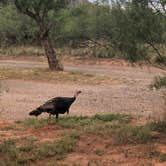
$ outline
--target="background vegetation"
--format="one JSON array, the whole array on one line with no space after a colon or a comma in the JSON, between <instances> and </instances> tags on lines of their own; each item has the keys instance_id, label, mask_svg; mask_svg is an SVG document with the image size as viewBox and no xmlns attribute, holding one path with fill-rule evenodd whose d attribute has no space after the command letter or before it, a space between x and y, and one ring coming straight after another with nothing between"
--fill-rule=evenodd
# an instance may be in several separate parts
<instances>
[{"instance_id":1,"label":"background vegetation","mask_svg":"<svg viewBox=\"0 0 166 166\"><path fill-rule=\"evenodd\" d=\"M145 60L149 62L154 62L165 64L166 62L165 54L166 38L166 20L164 11L159 12L155 10L148 0L138 1L134 0L130 1L124 0L118 0L109 2L105 0L98 0L91 3L85 1L85 3L77 3L61 10L55 14L49 13L48 15L53 25L51 29L50 36L53 42L54 47L63 49L67 47L76 50L75 54L83 56L86 55L98 57L113 57L124 58L133 62L141 60ZM18 12L15 6L11 1L6 5L1 5L0 10L0 47L22 46L33 45L40 46L38 39L38 28L34 20Z\"/></svg>"}]
</instances>

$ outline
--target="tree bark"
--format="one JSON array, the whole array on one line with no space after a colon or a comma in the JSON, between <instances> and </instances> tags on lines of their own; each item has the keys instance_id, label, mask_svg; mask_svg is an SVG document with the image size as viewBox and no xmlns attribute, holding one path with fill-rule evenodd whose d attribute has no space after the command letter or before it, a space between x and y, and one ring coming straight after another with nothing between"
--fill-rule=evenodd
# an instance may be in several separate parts
<instances>
[{"instance_id":1,"label":"tree bark","mask_svg":"<svg viewBox=\"0 0 166 166\"><path fill-rule=\"evenodd\" d=\"M50 39L48 34L49 30L46 30L40 29L40 40L41 44L43 47L45 51L45 53L47 57L49 68L52 70L58 71L62 71L63 70L63 66L62 65L57 58L56 52L54 50Z\"/></svg>"}]
</instances>

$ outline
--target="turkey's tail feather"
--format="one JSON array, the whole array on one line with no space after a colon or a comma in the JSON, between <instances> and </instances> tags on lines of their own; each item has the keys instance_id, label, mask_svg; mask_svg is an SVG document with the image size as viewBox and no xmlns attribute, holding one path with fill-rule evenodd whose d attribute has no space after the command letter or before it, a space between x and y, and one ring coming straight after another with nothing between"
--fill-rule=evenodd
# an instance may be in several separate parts
<instances>
[{"instance_id":1,"label":"turkey's tail feather","mask_svg":"<svg viewBox=\"0 0 166 166\"><path fill-rule=\"evenodd\" d=\"M41 113L45 111L39 107L38 109L37 107L37 109L30 112L29 115L32 116L37 116L41 114Z\"/></svg>"}]
</instances>

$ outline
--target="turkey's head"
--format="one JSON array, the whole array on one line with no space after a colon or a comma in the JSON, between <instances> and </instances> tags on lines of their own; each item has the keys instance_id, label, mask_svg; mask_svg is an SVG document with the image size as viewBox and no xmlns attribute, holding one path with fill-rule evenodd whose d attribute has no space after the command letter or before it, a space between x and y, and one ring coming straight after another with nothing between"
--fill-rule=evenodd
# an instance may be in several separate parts
<instances>
[{"instance_id":1,"label":"turkey's head","mask_svg":"<svg viewBox=\"0 0 166 166\"><path fill-rule=\"evenodd\" d=\"M77 96L81 93L83 93L79 90L75 92L74 97L77 98Z\"/></svg>"}]
</instances>

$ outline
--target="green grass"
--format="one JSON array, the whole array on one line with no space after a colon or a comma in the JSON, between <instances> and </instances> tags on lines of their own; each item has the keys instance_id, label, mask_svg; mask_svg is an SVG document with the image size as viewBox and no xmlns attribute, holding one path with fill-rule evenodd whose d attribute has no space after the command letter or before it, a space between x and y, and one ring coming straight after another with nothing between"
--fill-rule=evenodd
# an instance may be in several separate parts
<instances>
[{"instance_id":1,"label":"green grass","mask_svg":"<svg viewBox=\"0 0 166 166\"><path fill-rule=\"evenodd\" d=\"M35 128L35 129L44 127L45 126L48 124L48 120L46 119L39 119L33 118L29 118L23 121L17 121L13 124L3 127L0 128L0 130L6 130L4 131L11 130L23 130L27 128Z\"/></svg>"},{"instance_id":2,"label":"green grass","mask_svg":"<svg viewBox=\"0 0 166 166\"><path fill-rule=\"evenodd\" d=\"M20 122L20 126L22 126L24 128L41 128L47 124L48 122L48 120L46 119L39 119L33 118L29 118L24 121Z\"/></svg>"},{"instance_id":3,"label":"green grass","mask_svg":"<svg viewBox=\"0 0 166 166\"><path fill-rule=\"evenodd\" d=\"M56 159L63 159L65 154L72 152L74 150L76 141L78 137L76 137L72 135L69 135L64 137L59 140L52 143L48 142L46 142L40 145L40 146L38 150L38 157L41 159L49 157L55 157L56 155Z\"/></svg>"},{"instance_id":4,"label":"green grass","mask_svg":"<svg viewBox=\"0 0 166 166\"><path fill-rule=\"evenodd\" d=\"M30 127L35 128L39 128L43 127L49 123L51 125L57 125L61 127L63 129L71 129L77 133L79 135L92 134L99 135L104 136L102 135L113 136L115 139L117 144L132 143L146 143L151 137L151 128L148 126L133 126L129 124L132 118L132 117L128 115L114 114L108 114L98 115L98 114L91 117L84 116L76 117L78 116L66 117L60 117L58 123L55 118L52 118L48 123L47 119L38 119L40 120L34 119L28 119L23 122L22 121L22 126L26 128Z\"/></svg>"},{"instance_id":5,"label":"green grass","mask_svg":"<svg viewBox=\"0 0 166 166\"><path fill-rule=\"evenodd\" d=\"M132 117L128 115L116 114L105 114L101 115L97 114L94 116L93 115L93 119L95 119L100 120L105 122L112 121L119 121L121 123L129 123L132 118Z\"/></svg>"},{"instance_id":6,"label":"green grass","mask_svg":"<svg viewBox=\"0 0 166 166\"><path fill-rule=\"evenodd\" d=\"M165 87L166 89L166 76L157 76L159 77L155 77L151 85L150 86L151 88L155 87L153 88L159 89L163 87Z\"/></svg>"},{"instance_id":7,"label":"green grass","mask_svg":"<svg viewBox=\"0 0 166 166\"><path fill-rule=\"evenodd\" d=\"M112 114L100 115L96 114L96 115L90 117L86 116L78 116L64 117L60 117L58 121L53 117L51 120L45 119L29 118L21 122L16 122L21 126L27 128L39 128L43 127L49 123L51 125L58 125L63 128L66 129L70 129L68 128L75 129L79 129L85 127L96 126L97 124L102 125L102 124L105 125L109 124L111 121L111 124L114 123L126 124L130 122L132 118L131 116L127 115L116 114ZM10 129L10 126L9 127Z\"/></svg>"}]
</instances>

